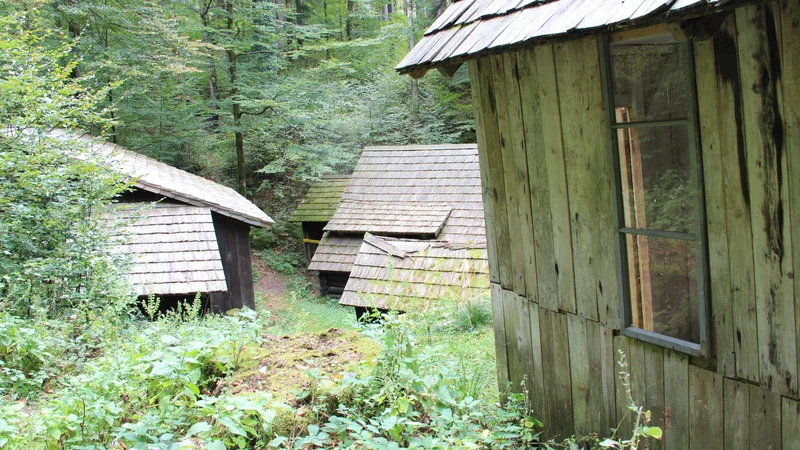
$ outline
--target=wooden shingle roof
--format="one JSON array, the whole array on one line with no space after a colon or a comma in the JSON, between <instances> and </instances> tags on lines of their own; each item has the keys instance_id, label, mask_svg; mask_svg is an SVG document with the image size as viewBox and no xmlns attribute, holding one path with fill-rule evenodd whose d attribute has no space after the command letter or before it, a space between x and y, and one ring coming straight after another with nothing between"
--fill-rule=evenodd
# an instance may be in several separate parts
<instances>
[{"instance_id":1,"label":"wooden shingle roof","mask_svg":"<svg viewBox=\"0 0 800 450\"><path fill-rule=\"evenodd\" d=\"M425 33L423 37L395 69L419 78L430 67L452 66L446 71L452 73L461 62L509 47L530 43L546 39L562 39L573 34L583 34L645 23L651 23L714 9L742 0L455 0L437 19Z\"/></svg>"},{"instance_id":2,"label":"wooden shingle roof","mask_svg":"<svg viewBox=\"0 0 800 450\"><path fill-rule=\"evenodd\" d=\"M144 207L140 204L117 204L111 206L107 217L116 223L114 229L120 242L116 250L129 256L131 261L129 278L137 295L158 295L204 293L228 291L210 209L169 203L159 203L154 205L148 204Z\"/></svg>"},{"instance_id":3,"label":"wooden shingle roof","mask_svg":"<svg viewBox=\"0 0 800 450\"><path fill-rule=\"evenodd\" d=\"M452 243L435 240L416 240L385 238L367 235L361 246L340 302L347 305L395 310L423 310L431 304L442 300L463 301L488 296L490 287L486 243Z\"/></svg>"},{"instance_id":4,"label":"wooden shingle roof","mask_svg":"<svg viewBox=\"0 0 800 450\"><path fill-rule=\"evenodd\" d=\"M330 267L337 267L336 271L349 272L360 247L364 232L398 235L417 235L434 236L441 241L464 242L486 241L477 144L448 144L444 145L425 145L366 147L342 196L340 207L325 230L337 230L338 236L329 231L323 237L309 266L309 270L331 271ZM351 222L354 215L373 218L375 222L371 224L362 220L348 237L339 224ZM440 233L420 233L422 224L432 231L433 224L449 209ZM415 222L412 215L415 210L419 220ZM364 209L362 213L355 212L360 208Z\"/></svg>"},{"instance_id":5,"label":"wooden shingle roof","mask_svg":"<svg viewBox=\"0 0 800 450\"><path fill-rule=\"evenodd\" d=\"M54 138L73 137L91 142L91 152L87 155L76 156L92 158L99 163L106 163L115 170L135 180L135 186L144 190L180 201L195 206L208 208L218 213L258 227L267 227L274 224L273 220L254 204L231 188L179 169L111 143L94 138L88 135L74 136L63 130L53 130L49 135Z\"/></svg>"},{"instance_id":6,"label":"wooden shingle roof","mask_svg":"<svg viewBox=\"0 0 800 450\"><path fill-rule=\"evenodd\" d=\"M293 213L289 220L292 222L328 222L333 216L339 204L341 196L350 179L350 175L326 175L318 182L312 185L306 195Z\"/></svg>"}]
</instances>

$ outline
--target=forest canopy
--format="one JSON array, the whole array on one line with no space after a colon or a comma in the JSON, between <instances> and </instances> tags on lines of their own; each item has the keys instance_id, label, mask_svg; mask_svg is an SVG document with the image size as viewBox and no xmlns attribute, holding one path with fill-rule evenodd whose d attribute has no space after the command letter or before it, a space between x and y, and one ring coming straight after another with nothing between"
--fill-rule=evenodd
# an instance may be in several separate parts
<instances>
[{"instance_id":1,"label":"forest canopy","mask_svg":"<svg viewBox=\"0 0 800 450\"><path fill-rule=\"evenodd\" d=\"M395 73L393 68L447 4L442 0L412 0L384 3L372 0L276 0L270 1L204 0L143 1L125 0L35 0L0 4L0 15L23 18L21 27L7 25L2 31L7 39L24 29L41 38L37 44L52 50L66 44L70 49L59 62L91 92L103 93L95 112L105 123L81 123L84 129L130 149L231 186L248 195L279 221L292 209L307 185L326 173L345 173L352 169L363 145L459 142L475 141L466 72L461 71L449 80L435 73L418 83ZM11 124L17 111L5 111L4 121Z\"/></svg>"}]
</instances>

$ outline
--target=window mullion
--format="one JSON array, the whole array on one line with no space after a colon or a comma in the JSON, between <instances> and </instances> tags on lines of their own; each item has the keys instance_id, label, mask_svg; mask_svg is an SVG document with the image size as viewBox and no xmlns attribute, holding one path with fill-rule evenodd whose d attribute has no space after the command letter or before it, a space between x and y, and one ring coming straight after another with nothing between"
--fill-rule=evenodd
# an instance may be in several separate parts
<instances>
[{"instance_id":1,"label":"window mullion","mask_svg":"<svg viewBox=\"0 0 800 450\"><path fill-rule=\"evenodd\" d=\"M659 120L647 121L625 122L612 122L611 127L613 129L642 128L675 126L684 125L689 125L689 118L682 118L678 119Z\"/></svg>"}]
</instances>

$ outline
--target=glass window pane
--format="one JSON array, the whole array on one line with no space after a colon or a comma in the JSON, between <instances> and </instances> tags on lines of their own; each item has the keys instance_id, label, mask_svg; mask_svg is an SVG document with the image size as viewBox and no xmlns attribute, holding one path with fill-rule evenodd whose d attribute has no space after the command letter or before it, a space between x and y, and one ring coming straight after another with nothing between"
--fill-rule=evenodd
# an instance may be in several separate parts
<instances>
[{"instance_id":1,"label":"glass window pane","mask_svg":"<svg viewBox=\"0 0 800 450\"><path fill-rule=\"evenodd\" d=\"M683 45L673 39L671 35L660 35L611 44L611 54L614 83L614 98L616 108L625 108L628 116L626 122L680 119L687 117L687 99L685 83L686 51Z\"/></svg>"},{"instance_id":2,"label":"glass window pane","mask_svg":"<svg viewBox=\"0 0 800 450\"><path fill-rule=\"evenodd\" d=\"M632 326L698 344L700 339L698 308L699 303L697 287L697 266L695 242L689 241L630 235L626 235L627 241L627 256L632 322Z\"/></svg>"},{"instance_id":3,"label":"glass window pane","mask_svg":"<svg viewBox=\"0 0 800 450\"><path fill-rule=\"evenodd\" d=\"M691 181L691 163L688 132L687 126L680 126L622 129L618 130L619 155L624 213L624 226L632 228L694 233L694 201L696 188Z\"/></svg>"}]
</instances>

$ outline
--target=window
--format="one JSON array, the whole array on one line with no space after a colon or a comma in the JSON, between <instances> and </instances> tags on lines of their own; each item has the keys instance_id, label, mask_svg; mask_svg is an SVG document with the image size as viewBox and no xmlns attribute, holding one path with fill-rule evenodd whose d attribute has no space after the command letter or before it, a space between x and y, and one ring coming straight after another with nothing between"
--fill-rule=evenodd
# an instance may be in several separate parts
<instances>
[{"instance_id":1,"label":"window","mask_svg":"<svg viewBox=\"0 0 800 450\"><path fill-rule=\"evenodd\" d=\"M697 148L693 58L690 40L676 40L665 28L655 32L637 32L636 36L619 38L613 35L603 42L605 100L612 145L611 151L615 176L615 210L622 323L623 332L628 335L690 354L702 355L707 353L706 299L704 295L706 282L705 235L702 196L702 170Z\"/></svg>"}]
</instances>

